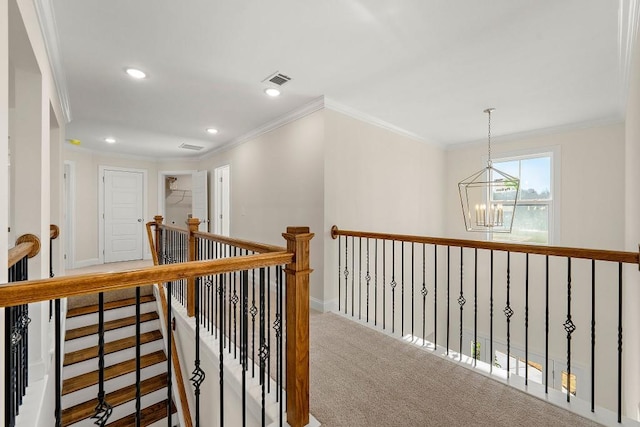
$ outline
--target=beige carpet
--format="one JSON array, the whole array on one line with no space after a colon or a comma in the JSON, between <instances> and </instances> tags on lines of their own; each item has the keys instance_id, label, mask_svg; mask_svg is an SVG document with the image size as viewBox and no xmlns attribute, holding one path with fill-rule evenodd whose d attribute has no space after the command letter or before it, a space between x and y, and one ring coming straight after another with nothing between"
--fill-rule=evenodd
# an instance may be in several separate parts
<instances>
[{"instance_id":1,"label":"beige carpet","mask_svg":"<svg viewBox=\"0 0 640 427\"><path fill-rule=\"evenodd\" d=\"M115 272L131 270L153 266L152 260L141 260L139 261L134 261L110 263L75 269L70 269L66 271L66 276L107 272ZM90 295L74 297L68 299L68 309L98 304L98 294ZM135 288L109 292L105 293L104 298L105 302L114 301L135 297ZM141 289L141 295L152 294L152 286L143 286Z\"/></svg>"},{"instance_id":2,"label":"beige carpet","mask_svg":"<svg viewBox=\"0 0 640 427\"><path fill-rule=\"evenodd\" d=\"M454 364L393 338L332 313L311 315L310 388L310 411L324 427L388 426L510 426L598 426L598 424L556 407L466 368Z\"/></svg>"}]
</instances>

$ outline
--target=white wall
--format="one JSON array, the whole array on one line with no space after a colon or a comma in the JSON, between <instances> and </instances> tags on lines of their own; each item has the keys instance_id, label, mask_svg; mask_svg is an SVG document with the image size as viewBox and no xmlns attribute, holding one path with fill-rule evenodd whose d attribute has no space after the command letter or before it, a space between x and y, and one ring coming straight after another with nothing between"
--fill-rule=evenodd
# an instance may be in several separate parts
<instances>
[{"instance_id":1,"label":"white wall","mask_svg":"<svg viewBox=\"0 0 640 427\"><path fill-rule=\"evenodd\" d=\"M64 160L75 162L76 175L75 180L76 185L75 192L75 250L76 258L74 262L76 267L90 265L98 263L100 249L98 239L99 232L98 228L99 220L98 204L99 184L99 166L107 166L147 170L147 188L145 189L147 196L143 210L148 213L143 222L151 221L156 213L158 188L157 162L134 158L111 156L86 150L71 149L67 143L63 152ZM148 252L146 240L144 246L146 255Z\"/></svg>"},{"instance_id":2,"label":"white wall","mask_svg":"<svg viewBox=\"0 0 640 427\"><path fill-rule=\"evenodd\" d=\"M321 110L229 149L215 154L202 162L200 168L209 170L211 196L209 213L215 212L213 202L213 170L219 166L230 165L230 236L286 247L282 234L288 226L309 226L311 231L316 234L311 243L311 268L315 269L310 278L310 292L312 297L322 301L323 295L323 256L324 156L325 112Z\"/></svg>"},{"instance_id":3,"label":"white wall","mask_svg":"<svg viewBox=\"0 0 640 427\"><path fill-rule=\"evenodd\" d=\"M409 138L331 110L325 110L326 123L325 186L324 200L325 218L322 237L325 241L325 278L324 301L330 310L338 307L337 262L338 242L330 238L330 228L335 225L344 230L356 230L421 235L442 235L443 226L442 205L443 196L444 152L439 147Z\"/></svg>"},{"instance_id":4,"label":"white wall","mask_svg":"<svg viewBox=\"0 0 640 427\"><path fill-rule=\"evenodd\" d=\"M630 74L631 78L628 99L627 113L625 125L625 197L626 203L625 222L626 250L637 252L640 241L640 193L637 186L640 181L640 129L640 44L636 40L633 56L633 63ZM624 317L624 327L626 356L624 362L624 409L626 414L640 420L640 364L637 359L640 352L640 313L638 309L640 305L640 282L637 268L628 268L626 274Z\"/></svg>"}]
</instances>

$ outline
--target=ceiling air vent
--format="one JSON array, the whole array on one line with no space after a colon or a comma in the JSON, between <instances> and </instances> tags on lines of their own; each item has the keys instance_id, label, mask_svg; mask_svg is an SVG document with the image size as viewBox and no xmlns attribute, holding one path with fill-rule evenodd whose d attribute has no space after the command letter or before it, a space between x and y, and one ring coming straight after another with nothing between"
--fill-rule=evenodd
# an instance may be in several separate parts
<instances>
[{"instance_id":1,"label":"ceiling air vent","mask_svg":"<svg viewBox=\"0 0 640 427\"><path fill-rule=\"evenodd\" d=\"M278 86L282 86L283 85L291 80L291 77L288 76L278 72L275 72L275 73L264 79L263 82L265 83L267 82L272 83Z\"/></svg>"},{"instance_id":2,"label":"ceiling air vent","mask_svg":"<svg viewBox=\"0 0 640 427\"><path fill-rule=\"evenodd\" d=\"M184 143L179 146L179 148L181 148L191 150L198 151L204 148L204 147Z\"/></svg>"}]
</instances>

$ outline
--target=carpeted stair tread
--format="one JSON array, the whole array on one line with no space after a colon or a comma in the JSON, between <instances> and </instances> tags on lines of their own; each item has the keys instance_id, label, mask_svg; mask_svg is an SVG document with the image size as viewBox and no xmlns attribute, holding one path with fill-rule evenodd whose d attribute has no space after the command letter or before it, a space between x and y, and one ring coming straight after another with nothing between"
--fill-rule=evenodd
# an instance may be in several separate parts
<instances>
[{"instance_id":1,"label":"carpeted stair tread","mask_svg":"<svg viewBox=\"0 0 640 427\"><path fill-rule=\"evenodd\" d=\"M95 346L88 348L68 353L65 355L64 364L66 366L98 357L99 346ZM136 344L136 336L126 338L106 343L104 346L104 353L107 354L113 353L128 348L133 348ZM162 333L158 330L147 332L148 333L141 334L140 339L141 344L145 344L151 342L162 339Z\"/></svg>"},{"instance_id":2,"label":"carpeted stair tread","mask_svg":"<svg viewBox=\"0 0 640 427\"><path fill-rule=\"evenodd\" d=\"M62 395L64 395L98 384L99 372L97 371L90 372L71 378L64 380L63 384ZM105 368L104 373L104 380L106 381L124 375L135 372L136 368L136 359L131 359ZM166 356L162 350L142 356L140 360L141 369L160 363L167 361Z\"/></svg>"},{"instance_id":3,"label":"carpeted stair tread","mask_svg":"<svg viewBox=\"0 0 640 427\"><path fill-rule=\"evenodd\" d=\"M88 314L97 313L98 311L98 304L94 305L90 305L81 307L74 308L67 311L67 318L70 318ZM104 309L107 310L120 308L128 306L136 305L136 298L129 298L126 299L104 303ZM152 295L145 295L140 297L141 304L144 303L155 301L155 297Z\"/></svg>"},{"instance_id":4,"label":"carpeted stair tread","mask_svg":"<svg viewBox=\"0 0 640 427\"><path fill-rule=\"evenodd\" d=\"M91 417L98 403L97 398L86 402L67 408L62 411L62 426L68 426ZM134 400L136 396L136 388L133 386L129 386L106 395L105 400L108 404L114 407L125 403ZM167 383L167 378L166 374L162 374L140 382L141 395L146 395L166 387Z\"/></svg>"},{"instance_id":5,"label":"carpeted stair tread","mask_svg":"<svg viewBox=\"0 0 640 427\"><path fill-rule=\"evenodd\" d=\"M140 426L143 427L148 426L167 417L167 400L164 400L141 410L141 415ZM109 427L126 427L135 425L136 415L132 414L106 425ZM172 401L171 406L171 413L175 415L176 409Z\"/></svg>"},{"instance_id":6,"label":"carpeted stair tread","mask_svg":"<svg viewBox=\"0 0 640 427\"><path fill-rule=\"evenodd\" d=\"M67 341L96 334L98 333L98 324L94 324L70 330L66 332L65 340ZM132 316L130 317L122 318L107 322L104 323L104 327L105 331L109 331L124 327L131 326L136 324L136 316ZM158 319L159 317L156 311L141 314L140 321L142 323Z\"/></svg>"}]
</instances>

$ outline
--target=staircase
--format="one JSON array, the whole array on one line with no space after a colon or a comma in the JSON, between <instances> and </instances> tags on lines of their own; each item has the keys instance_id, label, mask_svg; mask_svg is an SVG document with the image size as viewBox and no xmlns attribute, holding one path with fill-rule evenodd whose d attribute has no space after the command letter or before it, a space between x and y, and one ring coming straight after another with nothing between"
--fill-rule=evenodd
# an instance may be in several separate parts
<instances>
[{"instance_id":1,"label":"staircase","mask_svg":"<svg viewBox=\"0 0 640 427\"><path fill-rule=\"evenodd\" d=\"M71 308L67 313L63 375L62 402L62 426L81 427L95 425L91 417L97 404L98 384L98 305ZM135 298L104 303L105 351L104 387L106 395L105 400L114 408L106 426L135 426L136 386L136 375ZM141 349L141 426L167 425L167 362L154 295L141 296ZM178 426L175 405L171 401L172 424Z\"/></svg>"}]
</instances>

